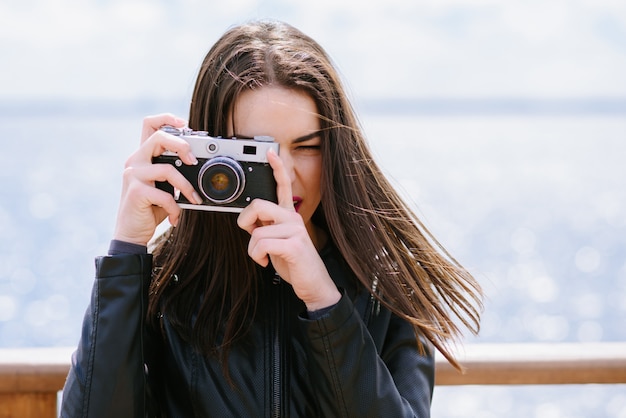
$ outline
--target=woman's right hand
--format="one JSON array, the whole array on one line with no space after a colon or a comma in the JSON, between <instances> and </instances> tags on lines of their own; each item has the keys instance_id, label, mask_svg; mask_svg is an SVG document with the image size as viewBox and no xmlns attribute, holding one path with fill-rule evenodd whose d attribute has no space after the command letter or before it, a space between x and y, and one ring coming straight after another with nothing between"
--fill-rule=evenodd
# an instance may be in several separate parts
<instances>
[{"instance_id":1,"label":"woman's right hand","mask_svg":"<svg viewBox=\"0 0 626 418\"><path fill-rule=\"evenodd\" d=\"M152 164L152 158L160 155L167 150L177 153L184 164L193 165L198 163L196 158L191 152L189 144L181 138L164 132L159 129L164 125L170 125L178 128L186 126L185 121L170 114L163 114L154 116L146 117L143 122L141 145L127 160L125 166L121 198L114 235L114 239L145 246L153 236L157 226L167 217L172 225L176 226L181 210L175 201L172 195L155 187L155 181L166 181L179 190L191 202L203 203L201 199L191 184L174 166L167 164Z\"/></svg>"}]
</instances>

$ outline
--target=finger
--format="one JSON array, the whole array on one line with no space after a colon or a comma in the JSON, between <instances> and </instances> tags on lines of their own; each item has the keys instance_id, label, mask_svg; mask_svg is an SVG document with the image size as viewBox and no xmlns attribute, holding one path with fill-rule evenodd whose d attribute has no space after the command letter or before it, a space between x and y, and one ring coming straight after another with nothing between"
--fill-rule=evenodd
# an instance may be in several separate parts
<instances>
[{"instance_id":1,"label":"finger","mask_svg":"<svg viewBox=\"0 0 626 418\"><path fill-rule=\"evenodd\" d=\"M271 202L261 199L254 199L239 215L237 221L239 227L251 234L254 229L260 226L272 224L279 222L282 218L281 213L284 209Z\"/></svg>"},{"instance_id":2,"label":"finger","mask_svg":"<svg viewBox=\"0 0 626 418\"><path fill-rule=\"evenodd\" d=\"M194 165L198 164L198 160L192 153L190 144L182 138L172 135L162 131L155 131L127 161L126 166L138 165L151 163L153 157L161 155L166 151L175 152L184 163L188 165Z\"/></svg>"},{"instance_id":3,"label":"finger","mask_svg":"<svg viewBox=\"0 0 626 418\"><path fill-rule=\"evenodd\" d=\"M248 254L254 261L262 266L266 266L270 260L270 256L276 256L280 257L281 253L279 250L282 246L278 243L287 241L286 238L278 236L264 237L260 237L255 232L252 236L248 246ZM259 228L254 232L261 230L272 227L264 227L263 228Z\"/></svg>"},{"instance_id":4,"label":"finger","mask_svg":"<svg viewBox=\"0 0 626 418\"><path fill-rule=\"evenodd\" d=\"M273 238L267 238L255 240L251 240L248 247L248 254L254 261L263 266L266 266L271 257L275 257L282 258L286 257L289 252L293 250L290 239L275 237Z\"/></svg>"},{"instance_id":5,"label":"finger","mask_svg":"<svg viewBox=\"0 0 626 418\"><path fill-rule=\"evenodd\" d=\"M158 224L167 216L171 225L176 226L181 213L181 209L175 201L172 195L168 193L153 187L149 187L143 194L146 203L152 205L155 213L155 223Z\"/></svg>"},{"instance_id":6,"label":"finger","mask_svg":"<svg viewBox=\"0 0 626 418\"><path fill-rule=\"evenodd\" d=\"M166 217L169 216L171 224L175 225L178 220L181 209L175 202L172 196L167 193L145 184L136 182L124 187L123 197L120 206L115 232L115 238L130 242L145 244L153 236L155 227Z\"/></svg>"},{"instance_id":7,"label":"finger","mask_svg":"<svg viewBox=\"0 0 626 418\"><path fill-rule=\"evenodd\" d=\"M272 256L284 256L288 254L301 254L304 250L302 246L305 241L301 238L305 237L308 241L308 235L306 229L303 224L283 223L254 228L249 244L249 249L258 248L261 253L266 253ZM274 241L284 242L282 241L289 240L288 246L272 247L267 247L268 243ZM280 253L275 251L280 249Z\"/></svg>"},{"instance_id":8,"label":"finger","mask_svg":"<svg viewBox=\"0 0 626 418\"><path fill-rule=\"evenodd\" d=\"M154 187L154 182L167 182L175 188L179 189L189 202L199 204L204 202L193 186L176 168L168 164L154 164L152 165L133 167L129 167L123 172L127 182L138 180L139 182L149 184Z\"/></svg>"},{"instance_id":9,"label":"finger","mask_svg":"<svg viewBox=\"0 0 626 418\"><path fill-rule=\"evenodd\" d=\"M165 114L160 114L146 117L143 121L142 129L141 142L142 144L155 132L159 130L162 126L166 125L170 125L174 127L179 128L183 127L187 125L187 121L172 114L168 113L163 113Z\"/></svg>"},{"instance_id":10,"label":"finger","mask_svg":"<svg viewBox=\"0 0 626 418\"><path fill-rule=\"evenodd\" d=\"M270 259L269 258L269 254L265 251L260 248L258 240L252 239L252 237L248 244L248 254L253 261L262 266L265 267L269 264Z\"/></svg>"},{"instance_id":11,"label":"finger","mask_svg":"<svg viewBox=\"0 0 626 418\"><path fill-rule=\"evenodd\" d=\"M261 249L259 245L250 245L253 243L250 243L248 249L248 254L251 259L255 262L263 267L267 267L270 260L268 252Z\"/></svg>"},{"instance_id":12,"label":"finger","mask_svg":"<svg viewBox=\"0 0 626 418\"><path fill-rule=\"evenodd\" d=\"M292 237L297 236L298 232L297 227L291 224L273 224L255 228L251 236L251 242L259 242L263 240L270 239L287 239ZM303 231L306 233L306 230Z\"/></svg>"},{"instance_id":13,"label":"finger","mask_svg":"<svg viewBox=\"0 0 626 418\"><path fill-rule=\"evenodd\" d=\"M175 201L172 195L159 189L155 188L148 188L144 193L144 197L150 204L159 208L163 210L171 220L174 219L178 219L181 209Z\"/></svg>"},{"instance_id":14,"label":"finger","mask_svg":"<svg viewBox=\"0 0 626 418\"><path fill-rule=\"evenodd\" d=\"M198 161L191 149L191 145L185 140L177 136L161 131L157 131L151 139L155 143L150 147L149 145L147 149L152 149L151 157L157 157L167 151L175 152L184 163L188 165L197 165Z\"/></svg>"},{"instance_id":15,"label":"finger","mask_svg":"<svg viewBox=\"0 0 626 418\"><path fill-rule=\"evenodd\" d=\"M293 211L295 211L293 203L293 197L291 185L291 179L282 160L274 150L270 148L267 153L268 161L273 170L274 177L277 184L277 189L278 205L286 209Z\"/></svg>"}]
</instances>

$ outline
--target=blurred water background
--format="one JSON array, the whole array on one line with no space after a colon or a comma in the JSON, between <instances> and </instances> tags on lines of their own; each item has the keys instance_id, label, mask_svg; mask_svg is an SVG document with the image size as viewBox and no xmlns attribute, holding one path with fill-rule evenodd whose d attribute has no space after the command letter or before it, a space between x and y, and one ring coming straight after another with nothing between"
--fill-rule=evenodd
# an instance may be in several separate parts
<instances>
[{"instance_id":1,"label":"blurred water background","mask_svg":"<svg viewBox=\"0 0 626 418\"><path fill-rule=\"evenodd\" d=\"M229 25L254 17L275 17L291 22L320 41L332 55L345 78L377 159L442 244L476 275L487 295L482 334L466 342L569 342L626 341L626 78L626 6L617 1L528 2L456 1L317 2L308 6L278 1L235 1L213 6L190 0L178 3L126 1L57 1L4 1L0 7L0 127L3 155L0 173L0 347L75 346L92 282L94 256L106 253L113 228L125 158L137 147L143 115L166 111L185 116L196 70L206 49ZM626 417L626 388L622 384L545 387L437 387L433 407L433 417Z\"/></svg>"}]
</instances>

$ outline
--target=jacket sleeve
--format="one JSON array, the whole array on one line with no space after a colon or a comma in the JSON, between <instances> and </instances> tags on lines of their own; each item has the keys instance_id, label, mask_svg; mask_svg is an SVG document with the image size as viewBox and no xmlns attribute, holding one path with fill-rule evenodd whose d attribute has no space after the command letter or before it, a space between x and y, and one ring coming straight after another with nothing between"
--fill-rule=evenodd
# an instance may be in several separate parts
<instances>
[{"instance_id":1,"label":"jacket sleeve","mask_svg":"<svg viewBox=\"0 0 626 418\"><path fill-rule=\"evenodd\" d=\"M82 333L77 349L72 356L71 367L64 387L61 410L61 417L144 417L144 407L145 379L143 353L143 323L147 307L147 291L150 279L152 260L151 255L119 255L96 258L96 276L93 286L91 300L83 320Z\"/></svg>"},{"instance_id":2,"label":"jacket sleeve","mask_svg":"<svg viewBox=\"0 0 626 418\"><path fill-rule=\"evenodd\" d=\"M378 334L384 335L379 351L366 325L345 293L338 305L321 318L313 321L301 319L311 344L311 361L310 370L316 381L327 383L318 385L316 389L323 416L352 417L429 417L434 380L434 353L431 347L425 344L426 353L420 354L413 329L410 324L386 311L381 311L384 320L378 323L387 329Z\"/></svg>"}]
</instances>

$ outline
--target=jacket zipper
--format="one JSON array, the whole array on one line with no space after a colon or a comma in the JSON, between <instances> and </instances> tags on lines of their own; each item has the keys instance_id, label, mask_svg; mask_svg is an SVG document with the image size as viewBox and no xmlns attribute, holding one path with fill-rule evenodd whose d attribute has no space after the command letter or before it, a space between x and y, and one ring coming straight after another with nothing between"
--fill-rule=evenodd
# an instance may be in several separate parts
<instances>
[{"instance_id":1,"label":"jacket zipper","mask_svg":"<svg viewBox=\"0 0 626 418\"><path fill-rule=\"evenodd\" d=\"M277 418L281 417L282 400L281 397L281 375L282 371L281 356L282 355L280 333L282 316L281 318L282 294L282 279L276 272L273 279L273 283L277 289L274 306L274 318L273 334L272 371L273 375L272 382L272 417Z\"/></svg>"},{"instance_id":2,"label":"jacket zipper","mask_svg":"<svg viewBox=\"0 0 626 418\"><path fill-rule=\"evenodd\" d=\"M281 382L280 375L281 371L280 352L280 343L278 335L277 329L275 329L276 334L274 339L273 348L273 364L272 399L273 410L272 411L272 417L280 418L281 403L280 388Z\"/></svg>"}]
</instances>

